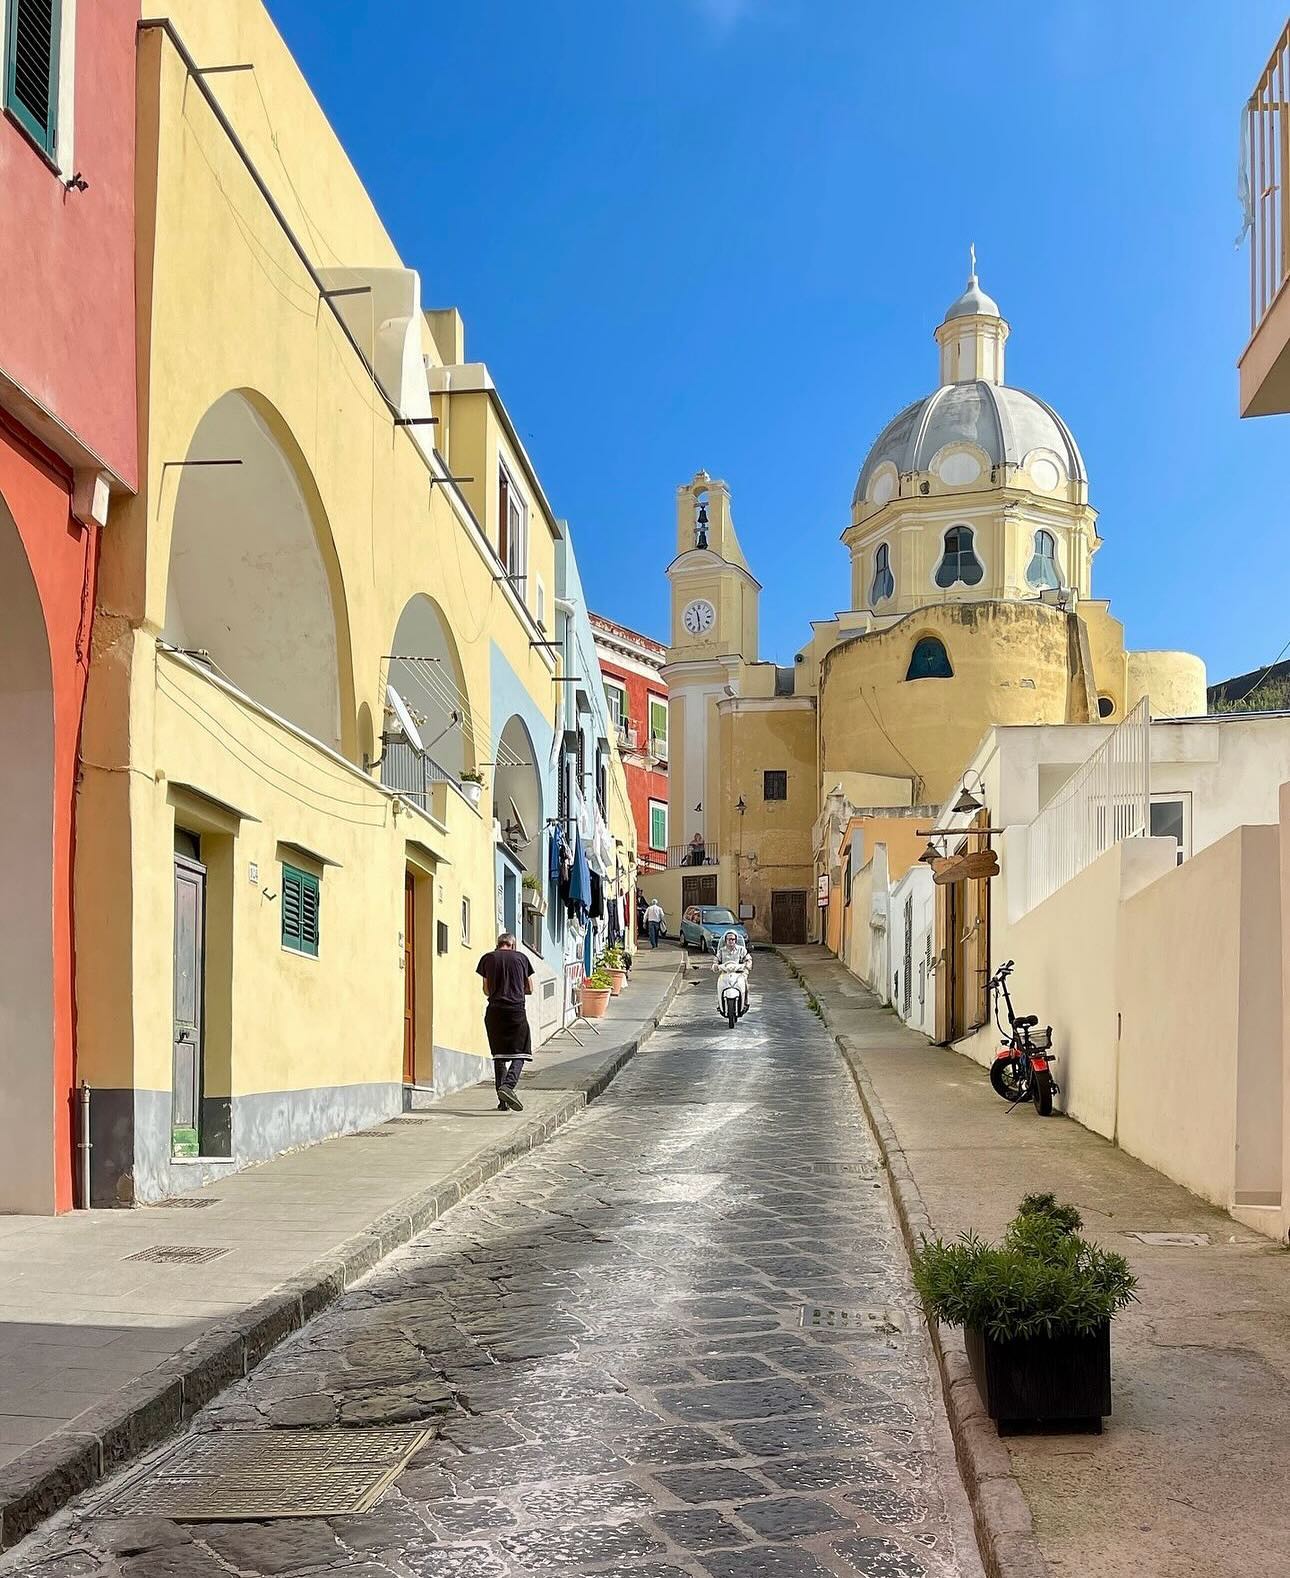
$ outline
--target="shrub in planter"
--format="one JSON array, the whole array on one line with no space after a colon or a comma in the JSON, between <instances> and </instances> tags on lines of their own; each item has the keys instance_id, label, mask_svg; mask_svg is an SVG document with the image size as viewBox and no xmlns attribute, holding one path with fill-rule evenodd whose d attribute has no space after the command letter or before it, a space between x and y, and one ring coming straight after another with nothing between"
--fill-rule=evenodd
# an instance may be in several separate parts
<instances>
[{"instance_id":1,"label":"shrub in planter","mask_svg":"<svg viewBox=\"0 0 1290 1578\"><path fill-rule=\"evenodd\" d=\"M997 1246L968 1233L953 1243L925 1240L914 1260L914 1280L930 1316L945 1324L963 1327L970 1364L986 1410L1002 1429L1022 1423L1049 1422L1101 1430L1101 1419L1110 1413L1110 1320L1135 1298L1136 1280L1123 1256L1086 1241L1078 1232L1083 1223L1076 1209L1050 1195L1029 1195Z\"/></svg>"},{"instance_id":2,"label":"shrub in planter","mask_svg":"<svg viewBox=\"0 0 1290 1578\"><path fill-rule=\"evenodd\" d=\"M482 773L474 769L467 769L460 774L460 786L465 797L473 806L478 807L482 798L484 782Z\"/></svg>"},{"instance_id":3,"label":"shrub in planter","mask_svg":"<svg viewBox=\"0 0 1290 1578\"><path fill-rule=\"evenodd\" d=\"M547 902L540 880L533 874L525 873L522 880L522 905L527 910L542 915L546 914Z\"/></svg>"},{"instance_id":4,"label":"shrub in planter","mask_svg":"<svg viewBox=\"0 0 1290 1578\"><path fill-rule=\"evenodd\" d=\"M604 1017L612 991L612 984L609 974L599 966L591 975L585 977L581 989L581 1005L583 1017L590 1019Z\"/></svg>"},{"instance_id":5,"label":"shrub in planter","mask_svg":"<svg viewBox=\"0 0 1290 1578\"><path fill-rule=\"evenodd\" d=\"M615 997L620 994L626 982L627 976L627 964L620 944L615 943L608 946L599 961L599 970L604 972L610 979L612 993Z\"/></svg>"}]
</instances>

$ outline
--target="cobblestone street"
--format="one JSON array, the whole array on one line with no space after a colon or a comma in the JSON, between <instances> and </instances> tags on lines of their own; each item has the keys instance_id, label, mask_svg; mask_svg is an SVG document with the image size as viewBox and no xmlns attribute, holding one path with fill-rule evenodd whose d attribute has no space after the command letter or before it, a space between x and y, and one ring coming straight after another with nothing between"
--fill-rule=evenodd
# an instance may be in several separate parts
<instances>
[{"instance_id":1,"label":"cobblestone street","mask_svg":"<svg viewBox=\"0 0 1290 1578\"><path fill-rule=\"evenodd\" d=\"M180 1578L344 1572L352 1578L500 1578L507 1573L592 1573L614 1578L806 1578L823 1573L891 1578L976 1578L980 1570L901 1247L853 1088L826 1032L777 958L758 955L751 1015L732 1032L716 1017L709 973L696 970L653 1040L596 1104L543 1147L477 1192L294 1337L196 1419L198 1432L423 1423L436 1431L371 1512L326 1518L180 1525L156 1517L115 1515L110 1482L0 1561L0 1571L56 1578Z\"/></svg>"}]
</instances>

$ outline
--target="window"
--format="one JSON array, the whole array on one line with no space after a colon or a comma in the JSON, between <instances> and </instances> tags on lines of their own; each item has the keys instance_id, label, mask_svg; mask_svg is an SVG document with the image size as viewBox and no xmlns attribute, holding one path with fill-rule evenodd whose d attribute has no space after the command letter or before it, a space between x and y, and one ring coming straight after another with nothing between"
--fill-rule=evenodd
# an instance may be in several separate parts
<instances>
[{"instance_id":1,"label":"window","mask_svg":"<svg viewBox=\"0 0 1290 1578\"><path fill-rule=\"evenodd\" d=\"M607 680L603 683L610 716L616 729L621 732L626 726L627 718L626 710L627 706L625 690L620 686Z\"/></svg>"},{"instance_id":2,"label":"window","mask_svg":"<svg viewBox=\"0 0 1290 1578\"><path fill-rule=\"evenodd\" d=\"M1169 798L1153 799L1149 811L1149 834L1154 837L1172 837L1177 843L1176 863L1181 865L1187 853L1189 813L1188 797L1174 796Z\"/></svg>"},{"instance_id":3,"label":"window","mask_svg":"<svg viewBox=\"0 0 1290 1578\"><path fill-rule=\"evenodd\" d=\"M281 942L284 949L317 958L319 950L319 929L320 885L317 876L284 863L282 869L282 886L281 899L282 919Z\"/></svg>"},{"instance_id":4,"label":"window","mask_svg":"<svg viewBox=\"0 0 1290 1578\"><path fill-rule=\"evenodd\" d=\"M785 770L769 770L764 772L764 799L768 801L783 801L787 799L787 774Z\"/></svg>"},{"instance_id":5,"label":"window","mask_svg":"<svg viewBox=\"0 0 1290 1578\"><path fill-rule=\"evenodd\" d=\"M972 531L968 526L953 526L945 533L942 559L935 573L935 584L945 590L959 583L969 586L976 586L983 579L983 567L975 552Z\"/></svg>"},{"instance_id":6,"label":"window","mask_svg":"<svg viewBox=\"0 0 1290 1578\"><path fill-rule=\"evenodd\" d=\"M932 677L939 678L953 677L953 671L946 649L941 641L933 636L924 636L918 640L913 649L905 678L909 681Z\"/></svg>"},{"instance_id":7,"label":"window","mask_svg":"<svg viewBox=\"0 0 1290 1578\"><path fill-rule=\"evenodd\" d=\"M527 570L528 524L526 506L505 465L499 463L499 498L498 553L511 580L524 581Z\"/></svg>"},{"instance_id":8,"label":"window","mask_svg":"<svg viewBox=\"0 0 1290 1578\"><path fill-rule=\"evenodd\" d=\"M537 625L545 631L546 627L546 590L542 579L536 578L536 600L535 604Z\"/></svg>"},{"instance_id":9,"label":"window","mask_svg":"<svg viewBox=\"0 0 1290 1578\"><path fill-rule=\"evenodd\" d=\"M1111 697L1104 694L1099 696L1098 701L1098 709L1099 717L1104 719L1112 716L1115 711L1115 700Z\"/></svg>"},{"instance_id":10,"label":"window","mask_svg":"<svg viewBox=\"0 0 1290 1578\"><path fill-rule=\"evenodd\" d=\"M883 543L877 548L875 556L875 570L870 593L870 604L876 604L893 596L895 588L894 577L890 568L889 555L889 545Z\"/></svg>"},{"instance_id":11,"label":"window","mask_svg":"<svg viewBox=\"0 0 1290 1578\"><path fill-rule=\"evenodd\" d=\"M1052 533L1046 530L1038 530L1034 538L1034 553L1026 572L1026 578L1031 587L1056 589L1060 587L1061 580L1056 560L1056 542Z\"/></svg>"},{"instance_id":12,"label":"window","mask_svg":"<svg viewBox=\"0 0 1290 1578\"><path fill-rule=\"evenodd\" d=\"M668 754L668 705L667 700L651 694L649 701L649 721L650 743L653 753L660 758L666 758Z\"/></svg>"},{"instance_id":13,"label":"window","mask_svg":"<svg viewBox=\"0 0 1290 1578\"><path fill-rule=\"evenodd\" d=\"M594 766L596 799L597 805L602 817L608 818L607 791L607 768L603 748L598 745L596 749Z\"/></svg>"},{"instance_id":14,"label":"window","mask_svg":"<svg viewBox=\"0 0 1290 1578\"><path fill-rule=\"evenodd\" d=\"M650 848L654 850L666 850L668 837L668 808L667 803L649 800L649 838Z\"/></svg>"},{"instance_id":15,"label":"window","mask_svg":"<svg viewBox=\"0 0 1290 1578\"><path fill-rule=\"evenodd\" d=\"M460 917L461 935L461 941L464 946L470 946L471 936L471 906L469 897L463 897L461 901Z\"/></svg>"},{"instance_id":16,"label":"window","mask_svg":"<svg viewBox=\"0 0 1290 1578\"><path fill-rule=\"evenodd\" d=\"M60 0L8 0L5 34L4 106L51 159L55 156L57 144L62 34Z\"/></svg>"}]
</instances>

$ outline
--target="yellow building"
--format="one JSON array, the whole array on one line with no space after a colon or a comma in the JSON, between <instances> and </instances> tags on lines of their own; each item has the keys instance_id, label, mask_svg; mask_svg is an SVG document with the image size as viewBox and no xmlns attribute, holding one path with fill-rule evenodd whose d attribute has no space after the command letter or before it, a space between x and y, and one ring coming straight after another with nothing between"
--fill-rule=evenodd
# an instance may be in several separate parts
<instances>
[{"instance_id":1,"label":"yellow building","mask_svg":"<svg viewBox=\"0 0 1290 1578\"><path fill-rule=\"evenodd\" d=\"M979 283L973 273L935 331L940 365L939 385L888 423L860 467L843 541L851 561L851 609L818 623L790 669L757 660L757 583L734 534L728 487L701 473L678 493L677 553L671 564L672 640L664 673L670 694L673 871L664 893L674 909L705 902L741 907L753 937L792 941L822 935L817 910L831 904L840 849L811 838L828 790L854 774L866 780L855 810L943 801L986 730L995 724L1082 722L1121 718L1144 695L1158 716L1204 712L1206 675L1199 659L1180 652L1127 652L1121 625L1092 593L1092 559L1100 543L1083 458L1070 429L1046 402L1005 382L1006 321Z\"/></svg>"},{"instance_id":2,"label":"yellow building","mask_svg":"<svg viewBox=\"0 0 1290 1578\"><path fill-rule=\"evenodd\" d=\"M635 836L596 669L573 665L585 620L569 543L483 364L467 364L458 314L422 311L419 276L403 262L260 0L175 0L167 22L142 24L138 48L138 293L142 442L140 490L103 546L84 737L77 860L79 1071L90 1086L94 1203L153 1199L282 1150L389 1116L412 1098L465 1085L488 1071L476 961L502 925L521 933L538 969L534 1033L549 1034L564 1018L565 961L581 948L548 875L549 826L586 799L614 854L611 892L629 886ZM202 76L193 62L247 61L255 72Z\"/></svg>"}]
</instances>

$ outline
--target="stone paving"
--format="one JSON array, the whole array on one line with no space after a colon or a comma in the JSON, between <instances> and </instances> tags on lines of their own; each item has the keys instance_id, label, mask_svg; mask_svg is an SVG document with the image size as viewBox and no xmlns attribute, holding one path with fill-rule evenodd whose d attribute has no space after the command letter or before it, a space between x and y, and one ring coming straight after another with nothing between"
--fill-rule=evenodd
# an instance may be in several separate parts
<instances>
[{"instance_id":1,"label":"stone paving","mask_svg":"<svg viewBox=\"0 0 1290 1578\"><path fill-rule=\"evenodd\" d=\"M150 1578L341 1573L354 1578L503 1578L507 1574L595 1574L605 1578L979 1578L980 1570L904 1258L855 1095L826 1033L777 959L758 956L752 1013L733 1031L716 1018L709 975L685 988L652 1043L592 1109L448 1214L198 1416L196 1431L424 1422L435 1434L370 1513L215 1525L106 1515L102 1490L74 1505L0 1562L0 1571L52 1578Z\"/></svg>"}]
</instances>

